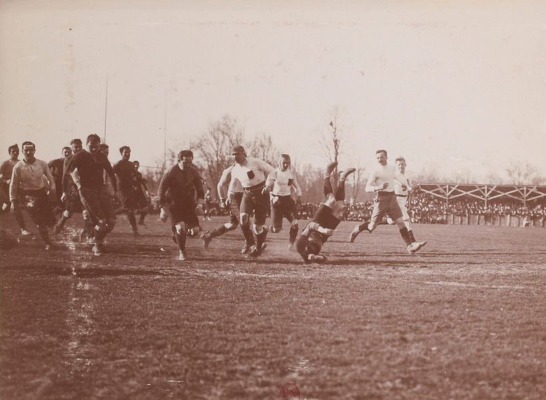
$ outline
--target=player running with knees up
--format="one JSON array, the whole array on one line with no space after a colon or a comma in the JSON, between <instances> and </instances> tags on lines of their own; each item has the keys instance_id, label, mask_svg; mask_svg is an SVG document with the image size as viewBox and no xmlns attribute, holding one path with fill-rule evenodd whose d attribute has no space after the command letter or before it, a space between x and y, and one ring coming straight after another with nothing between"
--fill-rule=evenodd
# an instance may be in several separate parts
<instances>
[{"instance_id":1,"label":"player running with knees up","mask_svg":"<svg viewBox=\"0 0 546 400\"><path fill-rule=\"evenodd\" d=\"M100 150L101 139L97 134L92 134L87 137L86 144L87 150L83 150L74 154L67 166L66 173L70 174L75 184L79 191L80 198L89 218L89 223L93 228L94 245L92 251L94 255L99 256L104 252L104 239L113 229L115 225L116 219L115 211L111 196L104 181L104 172L106 171L110 177L115 192L117 193L117 185L115 181L115 176L111 165L107 158Z\"/></svg>"},{"instance_id":2,"label":"player running with knees up","mask_svg":"<svg viewBox=\"0 0 546 400\"><path fill-rule=\"evenodd\" d=\"M292 249L298 233L298 221L296 215L296 203L293 197L293 193L300 202L302 194L301 189L297 181L296 175L291 165L291 157L287 154L282 154L280 161L279 166L270 173L267 180L267 186L271 194L271 213L272 221L271 232L276 233L280 232L282 228L283 217L287 219L291 225L289 233L289 249Z\"/></svg>"},{"instance_id":3,"label":"player running with knees up","mask_svg":"<svg viewBox=\"0 0 546 400\"><path fill-rule=\"evenodd\" d=\"M204 232L201 236L205 250L207 249L213 238L220 236L230 231L235 230L240 223L240 209L244 190L241 184L238 180L231 177L232 165L224 170L218 183L217 189L220 200L220 206L225 209L229 207L230 213L230 221L216 227L211 231ZM241 252L243 254L247 254L251 249L252 244L245 239L253 236L251 230L249 223L245 226L241 225L241 229L245 240L245 244Z\"/></svg>"},{"instance_id":4,"label":"player running with knees up","mask_svg":"<svg viewBox=\"0 0 546 400\"><path fill-rule=\"evenodd\" d=\"M185 248L187 232L191 229L198 229L199 223L197 213L197 209L202 208L204 193L202 179L196 167L192 165L193 158L193 154L191 150L182 150L178 155L178 163L170 168L163 177L160 183L158 192L159 202L161 206L160 218L164 221L170 216L171 226L174 236L173 238L179 249L179 260L182 261L186 260L186 248ZM169 190L171 202L169 203L166 195Z\"/></svg>"},{"instance_id":5,"label":"player running with knees up","mask_svg":"<svg viewBox=\"0 0 546 400\"><path fill-rule=\"evenodd\" d=\"M350 234L350 241L353 242L359 233L365 230L371 233L376 227L381 218L386 215L395 221L399 228L402 237L406 245L408 253L413 254L422 248L427 242L417 242L413 236L412 232L411 237L407 227L395 193L395 181L403 191L408 189L407 183L401 182L396 175L395 168L387 165L388 156L386 150L378 150L376 153L376 158L378 165L372 172L366 184L366 192L375 192L373 212L370 220L356 226Z\"/></svg>"},{"instance_id":6,"label":"player running with knees up","mask_svg":"<svg viewBox=\"0 0 546 400\"><path fill-rule=\"evenodd\" d=\"M22 144L23 160L18 162L13 169L9 190L10 201L16 206L26 209L38 229L40 235L46 245L46 250L49 250L51 243L49 235L48 227L52 227L55 223L55 219L51 205L50 198L55 198L55 185L53 177L46 162L35 158L36 149L34 143L27 141Z\"/></svg>"},{"instance_id":7,"label":"player running with knees up","mask_svg":"<svg viewBox=\"0 0 546 400\"><path fill-rule=\"evenodd\" d=\"M335 231L341 220L340 219L345 207L345 181L349 175L355 172L355 168L349 168L341 173L337 188L334 192L331 182L331 175L338 164L335 162L328 165L324 176L323 187L326 198L325 202L319 207L313 218L303 230L296 244L296 248L305 263L314 262L320 263L325 261L326 257L320 253L323 245Z\"/></svg>"},{"instance_id":8,"label":"player running with knees up","mask_svg":"<svg viewBox=\"0 0 546 400\"><path fill-rule=\"evenodd\" d=\"M265 184L266 178L273 169L273 167L264 161L251 157L247 157L245 150L243 146L238 145L234 147L232 153L235 163L231 172L232 179L237 179L242 185L244 190L240 212L240 222L242 226L246 242L251 244L249 255L253 257L259 256L265 248L265 241L268 233L268 229L265 222L270 202L267 188ZM251 230L247 229L250 225L250 217L254 212L253 236Z\"/></svg>"}]
</instances>

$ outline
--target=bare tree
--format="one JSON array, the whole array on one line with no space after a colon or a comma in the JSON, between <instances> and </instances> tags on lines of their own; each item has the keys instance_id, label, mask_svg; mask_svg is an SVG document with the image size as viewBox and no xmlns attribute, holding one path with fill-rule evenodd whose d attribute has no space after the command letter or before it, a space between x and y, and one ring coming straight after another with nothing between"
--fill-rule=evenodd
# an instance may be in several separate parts
<instances>
[{"instance_id":1,"label":"bare tree","mask_svg":"<svg viewBox=\"0 0 546 400\"><path fill-rule=\"evenodd\" d=\"M537 180L538 176L537 168L533 165L527 162L524 163L520 162L511 162L509 166L506 168L506 172L511 183L515 185L520 185L533 184L533 182ZM538 180L540 181L540 177Z\"/></svg>"},{"instance_id":2,"label":"bare tree","mask_svg":"<svg viewBox=\"0 0 546 400\"><path fill-rule=\"evenodd\" d=\"M261 133L255 137L250 143L248 147L248 153L254 157L258 158L272 165L276 165L278 162L280 156L280 152L274 144L271 136L264 133Z\"/></svg>"},{"instance_id":3,"label":"bare tree","mask_svg":"<svg viewBox=\"0 0 546 400\"><path fill-rule=\"evenodd\" d=\"M192 146L195 150L195 154L196 160L201 161L204 167L204 173L208 187L215 188L224 169L228 167L232 162L231 151L234 146L242 143L244 138L244 129L238 124L237 120L225 114L222 119L210 125L206 132L202 134Z\"/></svg>"}]
</instances>

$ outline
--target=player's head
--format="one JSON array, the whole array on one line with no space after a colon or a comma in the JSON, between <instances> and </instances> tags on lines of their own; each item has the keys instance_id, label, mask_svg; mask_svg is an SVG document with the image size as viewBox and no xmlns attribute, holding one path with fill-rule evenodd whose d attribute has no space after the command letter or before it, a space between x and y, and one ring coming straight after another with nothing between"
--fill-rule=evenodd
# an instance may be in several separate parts
<instances>
[{"instance_id":1,"label":"player's head","mask_svg":"<svg viewBox=\"0 0 546 400\"><path fill-rule=\"evenodd\" d=\"M282 171L285 171L290 168L291 162L291 160L290 155L286 154L281 154L280 165Z\"/></svg>"},{"instance_id":2,"label":"player's head","mask_svg":"<svg viewBox=\"0 0 546 400\"><path fill-rule=\"evenodd\" d=\"M100 149L101 140L100 137L96 134L90 134L87 138L86 143L88 151L92 154L95 154L99 153Z\"/></svg>"},{"instance_id":3,"label":"player's head","mask_svg":"<svg viewBox=\"0 0 546 400\"><path fill-rule=\"evenodd\" d=\"M183 150L178 153L178 162L180 167L186 167L192 164L193 160L193 152L190 150Z\"/></svg>"},{"instance_id":4,"label":"player's head","mask_svg":"<svg viewBox=\"0 0 546 400\"><path fill-rule=\"evenodd\" d=\"M246 153L244 147L240 145L237 145L233 147L232 152L232 156L235 162L240 164L241 163L245 161L246 157Z\"/></svg>"},{"instance_id":5,"label":"player's head","mask_svg":"<svg viewBox=\"0 0 546 400\"><path fill-rule=\"evenodd\" d=\"M405 173L406 163L406 161L404 157L402 156L398 156L395 161L397 169L401 174Z\"/></svg>"},{"instance_id":6,"label":"player's head","mask_svg":"<svg viewBox=\"0 0 546 400\"><path fill-rule=\"evenodd\" d=\"M136 160L134 161L133 162L134 166L136 170L138 170L140 166L140 162Z\"/></svg>"},{"instance_id":7,"label":"player's head","mask_svg":"<svg viewBox=\"0 0 546 400\"><path fill-rule=\"evenodd\" d=\"M18 158L20 150L17 144L15 144L8 147L8 154L9 154L11 159L15 161Z\"/></svg>"},{"instance_id":8,"label":"player's head","mask_svg":"<svg viewBox=\"0 0 546 400\"><path fill-rule=\"evenodd\" d=\"M384 165L383 166L387 164L387 159L388 159L386 150L381 149L376 151L376 159L380 165Z\"/></svg>"},{"instance_id":9,"label":"player's head","mask_svg":"<svg viewBox=\"0 0 546 400\"><path fill-rule=\"evenodd\" d=\"M81 151L83 147L81 139L75 138L77 139L72 139L70 143L72 150L73 153L75 154Z\"/></svg>"},{"instance_id":10,"label":"player's head","mask_svg":"<svg viewBox=\"0 0 546 400\"><path fill-rule=\"evenodd\" d=\"M70 157L68 156L72 155L72 151L71 147L67 146L66 146L62 148L62 156L65 158Z\"/></svg>"},{"instance_id":11,"label":"player's head","mask_svg":"<svg viewBox=\"0 0 546 400\"><path fill-rule=\"evenodd\" d=\"M32 162L35 160L35 156L36 148L34 143L29 141L24 141L26 142L23 142L21 147L22 149L24 160L28 162Z\"/></svg>"},{"instance_id":12,"label":"player's head","mask_svg":"<svg viewBox=\"0 0 546 400\"><path fill-rule=\"evenodd\" d=\"M121 147L120 147L119 151L122 157L122 160L129 160L131 155L131 150L129 146L123 146Z\"/></svg>"},{"instance_id":13,"label":"player's head","mask_svg":"<svg viewBox=\"0 0 546 400\"><path fill-rule=\"evenodd\" d=\"M99 147L99 152L105 156L108 157L109 153L109 145L105 144L106 143L101 143Z\"/></svg>"}]
</instances>

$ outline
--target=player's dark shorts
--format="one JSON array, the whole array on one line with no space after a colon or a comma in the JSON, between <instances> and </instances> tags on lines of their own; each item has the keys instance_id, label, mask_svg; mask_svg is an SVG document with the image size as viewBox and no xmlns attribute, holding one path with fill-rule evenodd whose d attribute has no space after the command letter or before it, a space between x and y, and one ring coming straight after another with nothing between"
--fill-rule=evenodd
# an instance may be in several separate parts
<instances>
[{"instance_id":1,"label":"player's dark shorts","mask_svg":"<svg viewBox=\"0 0 546 400\"><path fill-rule=\"evenodd\" d=\"M21 206L27 210L32 220L38 227L45 226L52 227L56 221L46 189L41 189L39 190L21 190L20 193Z\"/></svg>"},{"instance_id":2,"label":"player's dark shorts","mask_svg":"<svg viewBox=\"0 0 546 400\"><path fill-rule=\"evenodd\" d=\"M174 203L170 204L168 208L169 210L171 221L172 226L173 226L180 222L184 222L186 224L186 228L193 228L199 226L199 222L198 217L196 211L196 204L192 199L191 201Z\"/></svg>"},{"instance_id":3,"label":"player's dark shorts","mask_svg":"<svg viewBox=\"0 0 546 400\"><path fill-rule=\"evenodd\" d=\"M239 192L232 195L230 205L230 223L234 225L235 225L239 224L240 220L240 209L242 201L243 193Z\"/></svg>"},{"instance_id":4,"label":"player's dark shorts","mask_svg":"<svg viewBox=\"0 0 546 400\"><path fill-rule=\"evenodd\" d=\"M128 211L133 211L137 210L141 207L139 201L143 191L133 189L135 188L129 187L131 188L125 188L119 191L119 196L121 203L122 207Z\"/></svg>"},{"instance_id":5,"label":"player's dark shorts","mask_svg":"<svg viewBox=\"0 0 546 400\"><path fill-rule=\"evenodd\" d=\"M262 191L266 183L262 183L252 187L244 189L241 207L241 214L246 214L250 216L254 211L255 223L258 225L264 225L266 219L269 206L269 194L267 193L263 194Z\"/></svg>"},{"instance_id":6,"label":"player's dark shorts","mask_svg":"<svg viewBox=\"0 0 546 400\"><path fill-rule=\"evenodd\" d=\"M321 226L325 228L332 229L336 229L340 222L340 220L333 215L333 210L329 207L323 204L322 204L317 211L312 221L317 223Z\"/></svg>"},{"instance_id":7,"label":"player's dark shorts","mask_svg":"<svg viewBox=\"0 0 546 400\"><path fill-rule=\"evenodd\" d=\"M103 185L98 188L85 188L83 186L80 190L80 197L83 205L90 215L90 219L94 225L100 220L107 221L112 227L116 220L115 211L111 195L110 195L106 186Z\"/></svg>"},{"instance_id":8,"label":"player's dark shorts","mask_svg":"<svg viewBox=\"0 0 546 400\"><path fill-rule=\"evenodd\" d=\"M374 205L370 222L375 225L379 221L385 216L389 216L391 219L396 220L402 217L402 211L401 211L397 201L397 198L394 192L378 192L374 199Z\"/></svg>"},{"instance_id":9,"label":"player's dark shorts","mask_svg":"<svg viewBox=\"0 0 546 400\"><path fill-rule=\"evenodd\" d=\"M65 199L63 205L64 209L70 212L74 213L81 213L83 209L82 200L81 202L80 194L75 184L70 184L67 189Z\"/></svg>"},{"instance_id":10,"label":"player's dark shorts","mask_svg":"<svg viewBox=\"0 0 546 400\"><path fill-rule=\"evenodd\" d=\"M296 212L296 203L290 195L284 196L278 196L272 195L271 200L271 209L272 223L275 228L280 229L282 226L282 221L284 217L291 223L295 218Z\"/></svg>"}]
</instances>

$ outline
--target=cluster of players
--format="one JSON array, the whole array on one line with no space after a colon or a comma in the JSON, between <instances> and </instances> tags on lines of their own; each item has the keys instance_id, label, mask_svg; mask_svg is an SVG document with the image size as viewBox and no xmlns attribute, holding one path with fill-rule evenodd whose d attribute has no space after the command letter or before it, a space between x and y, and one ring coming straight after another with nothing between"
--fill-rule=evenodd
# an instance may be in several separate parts
<instances>
[{"instance_id":1,"label":"cluster of players","mask_svg":"<svg viewBox=\"0 0 546 400\"><path fill-rule=\"evenodd\" d=\"M326 168L323 181L325 201L298 236L299 224L296 215L296 201L300 200L302 194L288 154L282 154L277 168L255 157L248 157L243 146L237 145L232 150L233 164L224 170L217 187L221 205L230 209L230 220L209 231L200 231L199 216L204 210L205 200L210 198L210 191L204 192L202 177L193 163L192 150L182 150L178 155L178 162L166 171L159 185L158 198L161 207L160 220L170 221L174 241L178 247L180 261L186 260L186 236L199 236L207 249L214 239L240 226L244 239L242 253L252 257L259 257L265 249L268 232L280 233L285 217L290 224L288 248L295 248L305 262L323 262L327 259L321 252L322 247L338 226L345 206L345 180L356 171L353 167L337 173L337 163L331 163ZM84 150L80 139L72 139L71 146L63 148L63 158L47 163L35 158L36 146L30 142L22 143L23 160L18 161L19 149L17 145L9 147L10 160L1 165L2 184L9 194L9 200L3 200L8 205L13 204L15 217L21 228L21 235L28 235L21 211L26 208L48 250L52 244L48 228L53 228L55 233L61 233L65 222L75 212L82 212L84 222L83 233L93 243L92 252L99 257L105 250L104 240L116 223L115 199L119 199L122 211L126 213L134 234L138 235L136 214L140 213L140 221L143 225L148 202L145 182L138 170L138 163L130 161L131 151L128 145L120 148L121 160L112 166L108 159L109 149L95 133L87 137ZM412 187L405 175L405 160L400 156L396 161L397 168L387 165L387 151L378 149L376 156L378 163L367 182L366 191L375 192L374 207L371 219L355 227L350 236L351 243L361 231L372 232L383 217L388 216L396 223L409 253L413 254L427 243L415 241L406 207L407 197ZM51 199L63 209L60 218L56 220ZM271 211L271 227L266 226L266 217Z\"/></svg>"}]
</instances>

